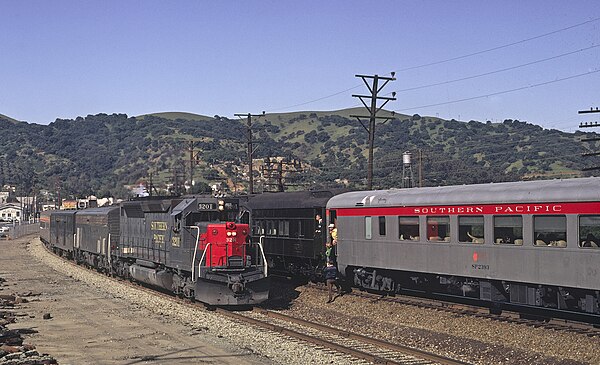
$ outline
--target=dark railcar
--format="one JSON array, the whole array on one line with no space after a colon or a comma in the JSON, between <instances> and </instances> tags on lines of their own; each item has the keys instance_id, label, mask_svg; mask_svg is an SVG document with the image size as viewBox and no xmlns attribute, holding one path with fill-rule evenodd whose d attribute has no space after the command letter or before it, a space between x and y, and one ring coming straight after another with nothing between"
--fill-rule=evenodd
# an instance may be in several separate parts
<instances>
[{"instance_id":1,"label":"dark railcar","mask_svg":"<svg viewBox=\"0 0 600 365\"><path fill-rule=\"evenodd\" d=\"M111 264L113 251L119 239L120 232L119 209L116 205L111 207L95 208L77 211L75 218L75 225L76 233L74 245L74 257L77 262L85 263L98 269L109 272L111 268Z\"/></svg>"},{"instance_id":2,"label":"dark railcar","mask_svg":"<svg viewBox=\"0 0 600 365\"><path fill-rule=\"evenodd\" d=\"M66 256L71 256L73 251L75 234L75 215L76 211L72 210L66 211L53 211L51 215L50 224L50 234L49 241L52 246Z\"/></svg>"},{"instance_id":3,"label":"dark railcar","mask_svg":"<svg viewBox=\"0 0 600 365\"><path fill-rule=\"evenodd\" d=\"M326 215L326 204L332 197L345 191L341 189L334 189L330 190L272 193L266 193L251 197L247 203L247 207L250 212L253 239L261 241L268 261L269 267L277 271L310 277L321 274L321 269L325 262L325 244L328 238ZM323 219L320 224L316 218L318 214Z\"/></svg>"},{"instance_id":4,"label":"dark railcar","mask_svg":"<svg viewBox=\"0 0 600 365\"><path fill-rule=\"evenodd\" d=\"M39 219L40 227L40 237L43 243L49 246L50 242L50 227L51 211L44 211L40 213L40 221Z\"/></svg>"}]
</instances>

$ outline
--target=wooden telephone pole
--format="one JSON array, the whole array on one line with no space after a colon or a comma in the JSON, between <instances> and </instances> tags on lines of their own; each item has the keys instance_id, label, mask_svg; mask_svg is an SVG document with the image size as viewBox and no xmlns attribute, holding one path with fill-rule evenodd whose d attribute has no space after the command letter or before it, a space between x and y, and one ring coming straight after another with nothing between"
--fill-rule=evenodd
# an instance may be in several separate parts
<instances>
[{"instance_id":1,"label":"wooden telephone pole","mask_svg":"<svg viewBox=\"0 0 600 365\"><path fill-rule=\"evenodd\" d=\"M392 111L392 117L377 116L377 113L390 101L396 100L394 91L391 97L383 97L378 95L385 86L391 81L395 80L395 73L391 72L391 77L384 77L376 75L372 76L366 75L355 75L356 77L360 77L370 91L371 95L353 95L351 96L359 98L369 113L369 116L352 115L349 117L356 117L368 134L368 164L367 187L368 190L372 190L373 174L373 153L375 134L376 119L383 119L384 123L388 120L393 118L394 114ZM362 121L367 118L369 119L369 126L367 127ZM378 107L376 102L379 100L385 101ZM365 99L370 99L370 105L365 102ZM372 80L371 86L367 80L367 79ZM380 80L384 81L380 87L379 85Z\"/></svg>"},{"instance_id":2,"label":"wooden telephone pole","mask_svg":"<svg viewBox=\"0 0 600 365\"><path fill-rule=\"evenodd\" d=\"M254 190L253 167L253 156L254 152L252 134L252 117L260 117L265 115L265 112L263 110L262 114L249 114L251 113L243 114L239 113L234 115L241 119L243 116L247 116L247 154L248 162L249 188L249 194L253 194Z\"/></svg>"},{"instance_id":3,"label":"wooden telephone pole","mask_svg":"<svg viewBox=\"0 0 600 365\"><path fill-rule=\"evenodd\" d=\"M580 123L579 128L600 127L600 122L586 122L584 123ZM600 113L600 111L597 106L595 109L591 108L588 110L584 110L578 111L578 114ZM594 137L592 138L585 138L580 141L584 142L591 142L600 141L600 137ZM596 156L600 155L600 152L596 151L597 152L590 152L581 154L583 157ZM582 168L582 171L600 170L600 166L595 166L593 167Z\"/></svg>"}]
</instances>

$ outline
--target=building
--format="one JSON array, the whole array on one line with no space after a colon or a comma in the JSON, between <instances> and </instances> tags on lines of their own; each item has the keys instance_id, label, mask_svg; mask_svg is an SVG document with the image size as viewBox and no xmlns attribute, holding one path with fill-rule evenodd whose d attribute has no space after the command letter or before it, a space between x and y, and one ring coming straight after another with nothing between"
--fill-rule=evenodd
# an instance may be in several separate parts
<instances>
[{"instance_id":1,"label":"building","mask_svg":"<svg viewBox=\"0 0 600 365\"><path fill-rule=\"evenodd\" d=\"M0 220L7 222L21 222L22 214L22 209L21 204L17 203L5 203L0 205Z\"/></svg>"}]
</instances>

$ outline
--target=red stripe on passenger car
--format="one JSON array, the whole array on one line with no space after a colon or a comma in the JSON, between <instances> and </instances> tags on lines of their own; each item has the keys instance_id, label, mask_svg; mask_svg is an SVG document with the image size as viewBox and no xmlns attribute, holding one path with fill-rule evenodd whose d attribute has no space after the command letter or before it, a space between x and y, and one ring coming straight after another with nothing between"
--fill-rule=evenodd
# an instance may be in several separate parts
<instances>
[{"instance_id":1,"label":"red stripe on passenger car","mask_svg":"<svg viewBox=\"0 0 600 365\"><path fill-rule=\"evenodd\" d=\"M367 207L345 208L337 208L337 216L373 216L406 215L474 215L510 215L533 214L539 215L574 214L600 214L600 202L582 202L580 203L545 203L523 204L499 204L477 205L430 206L392 207ZM336 209L332 207L329 209Z\"/></svg>"}]
</instances>

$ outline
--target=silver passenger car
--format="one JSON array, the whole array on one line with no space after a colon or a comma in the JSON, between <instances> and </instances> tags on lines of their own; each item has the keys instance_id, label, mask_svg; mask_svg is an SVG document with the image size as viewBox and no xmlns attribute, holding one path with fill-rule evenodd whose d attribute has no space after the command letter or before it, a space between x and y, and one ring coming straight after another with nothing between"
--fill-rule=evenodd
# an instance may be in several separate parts
<instances>
[{"instance_id":1,"label":"silver passenger car","mask_svg":"<svg viewBox=\"0 0 600 365\"><path fill-rule=\"evenodd\" d=\"M389 190L352 192L334 196L327 204L329 216L337 216L338 240L338 263L340 271L361 288L392 292L407 289L454 295L500 304L550 308L562 311L599 315L600 265L600 177L574 179Z\"/></svg>"}]
</instances>

